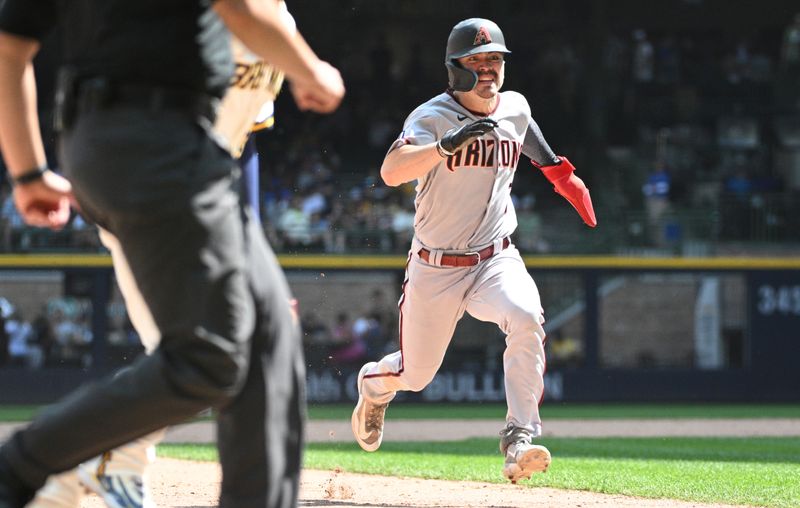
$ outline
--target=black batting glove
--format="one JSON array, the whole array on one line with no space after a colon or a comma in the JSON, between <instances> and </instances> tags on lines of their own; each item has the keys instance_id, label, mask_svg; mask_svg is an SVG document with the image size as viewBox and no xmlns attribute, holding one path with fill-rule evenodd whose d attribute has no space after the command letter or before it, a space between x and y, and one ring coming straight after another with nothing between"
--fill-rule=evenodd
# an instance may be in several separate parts
<instances>
[{"instance_id":1,"label":"black batting glove","mask_svg":"<svg viewBox=\"0 0 800 508\"><path fill-rule=\"evenodd\" d=\"M437 143L437 149L442 157L452 155L461 148L470 143L475 139L480 137L489 132L498 126L495 120L488 118L483 118L472 123L456 128L448 130Z\"/></svg>"}]
</instances>

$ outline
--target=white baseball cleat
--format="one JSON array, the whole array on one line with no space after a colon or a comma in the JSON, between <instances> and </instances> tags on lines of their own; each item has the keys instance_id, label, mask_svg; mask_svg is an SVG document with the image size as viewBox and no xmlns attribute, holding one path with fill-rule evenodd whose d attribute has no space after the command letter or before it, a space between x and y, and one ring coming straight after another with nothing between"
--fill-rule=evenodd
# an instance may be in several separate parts
<instances>
[{"instance_id":1,"label":"white baseball cleat","mask_svg":"<svg viewBox=\"0 0 800 508\"><path fill-rule=\"evenodd\" d=\"M551 454L545 446L531 444L532 437L530 432L526 429L514 426L511 422L501 432L500 451L506 456L502 474L514 484L521 479L529 479L534 472L546 472L551 462Z\"/></svg>"},{"instance_id":2,"label":"white baseball cleat","mask_svg":"<svg viewBox=\"0 0 800 508\"><path fill-rule=\"evenodd\" d=\"M383 435L384 419L385 413L388 403L382 404L374 404L366 400L362 392L363 377L368 369L377 364L377 362L371 362L364 365L359 372L357 380L357 386L359 394L359 398L352 415L351 422L352 429L356 440L363 450L370 452L376 451L380 447Z\"/></svg>"},{"instance_id":3,"label":"white baseball cleat","mask_svg":"<svg viewBox=\"0 0 800 508\"><path fill-rule=\"evenodd\" d=\"M77 471L73 469L60 474L49 477L44 487L38 491L35 498L26 505L26 508L79 508L86 492L85 488L78 479Z\"/></svg>"},{"instance_id":4,"label":"white baseball cleat","mask_svg":"<svg viewBox=\"0 0 800 508\"><path fill-rule=\"evenodd\" d=\"M78 466L78 477L84 486L101 497L109 508L157 508L145 483L142 475L130 472L106 472L105 467L111 454L105 454L100 457Z\"/></svg>"}]
</instances>

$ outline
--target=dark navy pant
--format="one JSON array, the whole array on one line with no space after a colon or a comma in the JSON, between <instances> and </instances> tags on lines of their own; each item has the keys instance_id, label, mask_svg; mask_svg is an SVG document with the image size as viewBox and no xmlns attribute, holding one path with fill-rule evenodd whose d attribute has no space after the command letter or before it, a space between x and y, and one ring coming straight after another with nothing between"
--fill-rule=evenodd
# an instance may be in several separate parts
<instances>
[{"instance_id":1,"label":"dark navy pant","mask_svg":"<svg viewBox=\"0 0 800 508\"><path fill-rule=\"evenodd\" d=\"M49 475L72 468L81 462L162 427L182 422L208 407L217 408L218 446L223 475L220 507L296 507L304 425L304 368L299 327L290 307L290 292L283 274L255 219L240 205L238 171L229 156L217 146L197 120L180 111L146 111L116 106L80 113L71 129L62 134L59 150L61 169L71 179L82 213L118 237L138 285L163 336L155 354L139 358L132 367L114 376L82 387L48 409L6 443L0 452L25 484L38 489Z\"/></svg>"}]
</instances>

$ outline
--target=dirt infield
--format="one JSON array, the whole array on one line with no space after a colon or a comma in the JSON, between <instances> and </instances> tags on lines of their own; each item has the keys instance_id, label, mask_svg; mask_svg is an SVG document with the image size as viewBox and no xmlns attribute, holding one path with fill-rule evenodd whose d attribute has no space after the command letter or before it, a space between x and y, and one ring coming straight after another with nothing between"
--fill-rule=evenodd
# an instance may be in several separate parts
<instances>
[{"instance_id":1,"label":"dirt infield","mask_svg":"<svg viewBox=\"0 0 800 508\"><path fill-rule=\"evenodd\" d=\"M623 507L652 508L725 507L730 505L692 503L662 499L649 499L526 486L524 482L518 485L471 482L456 482L375 476L336 471L303 470L300 507L310 508L335 507L339 508L490 507L500 508L543 507L554 508ZM553 420L546 425L545 434L551 436L662 436L666 435L727 436L800 435L800 419L749 419L745 420L709 419L667 420L595 420L587 421ZM220 481L219 464L190 462L159 458L153 468L151 479L155 500L162 507L216 507ZM456 439L475 437L497 436L497 421L396 421L388 420L385 433L392 439L407 440ZM349 422L310 422L308 433L309 441L332 441L351 440ZM166 440L174 442L207 442L213 439L213 426L204 423L184 425L170 430ZM103 508L103 504L95 495L85 498L81 508Z\"/></svg>"},{"instance_id":2,"label":"dirt infield","mask_svg":"<svg viewBox=\"0 0 800 508\"><path fill-rule=\"evenodd\" d=\"M340 471L303 470L300 507L310 508L323 507L351 508L478 507L512 508L525 507L571 508L576 507L642 507L697 508L721 507L729 505L689 503L671 500L658 500L526 486L524 481L519 485L413 479L356 474ZM740 436L800 436L800 419L769 419L583 420L552 420L546 423L544 434L551 437ZM173 507L194 508L217 506L220 481L219 464L181 461L159 457L153 468L150 480L155 499L161 508ZM385 423L387 439L398 441L429 440L454 440L475 437L497 437L500 422L493 420L450 421L440 420L389 420ZM349 421L310 421L307 431L308 441L352 441ZM171 428L167 434L166 442L212 442L214 438L213 424L207 423L193 423ZM87 496L80 508L101 508L105 506L97 496ZM17 425L0 424L0 442L4 441ZM498 469L502 459L498 454Z\"/></svg>"},{"instance_id":3,"label":"dirt infield","mask_svg":"<svg viewBox=\"0 0 800 508\"><path fill-rule=\"evenodd\" d=\"M302 478L300 507L309 508L335 507L340 508L370 508L374 507L397 508L415 507L464 508L520 508L524 507L571 508L577 507L634 508L668 507L672 508L727 507L731 505L710 505L667 500L657 500L545 488L532 488L524 485L496 484L473 482L456 482L375 476L327 471L304 470ZM216 507L220 478L219 466L215 463L199 463L159 458L153 469L151 483L156 501L161 508L172 507L190 508ZM80 508L104 508L104 504L94 495L85 499Z\"/></svg>"}]
</instances>

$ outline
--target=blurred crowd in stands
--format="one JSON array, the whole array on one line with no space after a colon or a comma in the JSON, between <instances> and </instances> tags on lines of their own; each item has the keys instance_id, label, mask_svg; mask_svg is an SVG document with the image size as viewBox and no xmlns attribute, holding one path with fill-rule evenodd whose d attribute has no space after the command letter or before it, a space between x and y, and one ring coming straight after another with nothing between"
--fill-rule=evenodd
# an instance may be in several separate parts
<instances>
[{"instance_id":1,"label":"blurred crowd in stands","mask_svg":"<svg viewBox=\"0 0 800 508\"><path fill-rule=\"evenodd\" d=\"M508 59L506 89L523 91L531 103L534 116L556 153L568 155L592 190L600 226L595 230L584 229L574 212L524 160L520 162L513 191L519 224L515 241L524 254L565 253L636 253L649 255L776 254L800 252L800 29L800 13L779 28L748 31L627 29L603 34L603 44L555 30L536 38L506 30L506 39L513 52ZM400 132L404 118L415 106L445 88L446 74L441 61L443 42L432 53L419 38L400 48L407 40L384 33L343 42L335 51L347 58L338 62L348 86L348 96L339 111L329 117L311 117L296 110L287 92L278 98L275 129L258 133L256 140L261 156L261 214L266 234L278 253L405 253L413 235L414 182L393 189L383 184L378 171L386 150ZM0 290L0 366L88 366L92 361L91 304L85 299L64 296L48 300L36 315L26 316ZM302 314L309 367L348 369L396 348L397 311L395 297L377 290L371 301L373 308L362 314L341 313L329 324L313 311ZM0 253L53 252L103 252L95 228L76 214L64 232L25 227L14 207L6 178L0 178ZM109 304L108 343L125 351L140 344L120 301ZM36 68L43 84L40 101L53 93L47 86L53 56L45 51ZM52 134L47 134L49 160L57 170ZM44 102L42 124L47 132L52 112ZM577 354L568 340L561 355L568 360Z\"/></svg>"},{"instance_id":2,"label":"blurred crowd in stands","mask_svg":"<svg viewBox=\"0 0 800 508\"><path fill-rule=\"evenodd\" d=\"M93 349L92 305L88 298L56 297L49 298L35 315L28 316L8 298L0 296L0 367L22 367L34 369L46 367L67 367L87 369L92 365L96 353ZM397 302L382 289L375 289L371 295L369 307L363 313L351 310L338 312L332 323L327 323L312 309L301 316L308 367L312 369L334 368L341 370L351 370L361 365L366 359L383 355L398 349L397 336ZM107 307L106 344L103 349L104 361L108 364L125 361L142 351L141 342L129 319L122 300L114 300Z\"/></svg>"},{"instance_id":3,"label":"blurred crowd in stands","mask_svg":"<svg viewBox=\"0 0 800 508\"><path fill-rule=\"evenodd\" d=\"M62 366L89 367L92 361L91 348L93 337L91 322L91 308L87 301L73 298L51 298L35 316L26 316L7 298L0 296L0 367L13 366L21 366L32 368Z\"/></svg>"},{"instance_id":4,"label":"blurred crowd in stands","mask_svg":"<svg viewBox=\"0 0 800 508\"><path fill-rule=\"evenodd\" d=\"M321 320L319 314L313 311L305 312L301 317L301 325L303 329L307 364L310 369L314 370L328 367L348 371L359 368L367 359L378 357L398 350L397 333L397 304L382 290L376 289L371 296L370 307L365 313L354 314L350 311L339 311L333 323L328 324Z\"/></svg>"},{"instance_id":5,"label":"blurred crowd in stands","mask_svg":"<svg viewBox=\"0 0 800 508\"><path fill-rule=\"evenodd\" d=\"M569 155L592 190L601 224L591 243L565 225L567 208L523 160L513 189L521 224L517 242L529 253L618 252L627 248L660 249L675 255L677 246L693 242L792 242L799 227L800 208L795 197L800 187L800 13L777 34L765 30L723 36L710 31L648 33L645 29L606 34L599 49L554 33L526 47L524 37L506 35L514 49L507 68L507 89L521 89L528 97L546 137L557 152ZM382 33L364 43L347 46L348 58L340 63L350 92L340 111L328 118L310 117L297 111L286 94L279 97L276 129L258 135L257 142L262 158L262 218L270 240L278 252L405 252L413 227L413 182L395 189L384 186L378 173L382 158L412 107L445 87L445 68L430 72L421 60L422 46L411 47L402 60L392 38ZM0 252L101 251L96 232L77 215L63 233L25 227L14 209L6 182L0 188Z\"/></svg>"}]
</instances>

